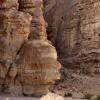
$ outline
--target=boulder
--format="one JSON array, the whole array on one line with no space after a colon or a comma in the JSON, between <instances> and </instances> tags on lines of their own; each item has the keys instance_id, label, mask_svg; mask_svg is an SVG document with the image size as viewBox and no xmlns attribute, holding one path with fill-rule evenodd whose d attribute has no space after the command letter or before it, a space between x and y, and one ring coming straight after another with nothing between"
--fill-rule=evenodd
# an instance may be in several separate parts
<instances>
[{"instance_id":1,"label":"boulder","mask_svg":"<svg viewBox=\"0 0 100 100\"><path fill-rule=\"evenodd\" d=\"M60 79L60 76L59 71L61 67L60 63L57 60L57 54L55 49L52 45L47 42L49 41L39 40L33 40L25 43L18 56L19 56L14 63L16 63L13 65L12 63L11 69L17 68L16 69L18 70L17 73L18 78L17 78L22 87L22 94L26 95L27 96L33 95L34 96L41 96L45 94L49 91L49 87L53 84L55 83L55 81ZM15 78L12 76L14 76L12 71L9 71L10 77L13 78Z\"/></svg>"}]
</instances>

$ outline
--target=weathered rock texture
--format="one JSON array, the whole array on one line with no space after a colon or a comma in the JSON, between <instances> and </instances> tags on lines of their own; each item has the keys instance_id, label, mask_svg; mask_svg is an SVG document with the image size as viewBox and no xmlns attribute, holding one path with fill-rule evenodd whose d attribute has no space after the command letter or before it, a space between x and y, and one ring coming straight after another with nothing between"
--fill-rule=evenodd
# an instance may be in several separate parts
<instances>
[{"instance_id":1,"label":"weathered rock texture","mask_svg":"<svg viewBox=\"0 0 100 100\"><path fill-rule=\"evenodd\" d=\"M29 31L30 27L30 23L31 19L30 21L31 16L28 14L24 14L23 12L19 12L17 9L18 7L18 3L16 2L17 0L14 2L13 0L10 4L10 2L3 3L0 10L0 45L1 43L0 48L0 79L4 79L7 72L10 66L10 65L16 57L17 54L19 50L23 44L27 39L30 32ZM1 80L0 83L1 85Z\"/></svg>"},{"instance_id":2,"label":"weathered rock texture","mask_svg":"<svg viewBox=\"0 0 100 100\"><path fill-rule=\"evenodd\" d=\"M18 9L18 1L16 0L11 1L7 0L8 1L4 1L0 3L0 44L1 42L0 51L0 89L4 92L8 92L6 93L15 95L35 96L40 96L47 93L49 91L49 87L53 84L54 84L56 80L60 79L60 76L59 71L61 67L60 63L57 60L57 54L55 49L50 43L47 39L46 27L46 23L43 17L43 14L41 5L43 4L42 0L21 0L19 1L20 5L19 12ZM31 29L31 33L29 38L30 29ZM32 22L31 24L31 20L32 18Z\"/></svg>"},{"instance_id":3,"label":"weathered rock texture","mask_svg":"<svg viewBox=\"0 0 100 100\"><path fill-rule=\"evenodd\" d=\"M63 75L66 75L63 77L66 77L66 82L63 82L65 83L59 85L60 89L61 87L64 89L61 89L67 93L64 94L77 92L81 92L84 94L100 94L100 82L99 78L100 74L100 67L99 69L100 63L100 38L100 31L99 33L100 23L100 12L99 14L100 8L100 2L97 0L72 0L51 0L51 2L50 2L47 0L45 0L46 9L45 12L46 19L49 24L49 28L48 31L50 35L49 34L49 39L53 42L57 49L59 57L59 59L65 68L63 71ZM60 9L62 13L59 16L60 12L60 11L57 9ZM63 9L62 7L63 4Z\"/></svg>"},{"instance_id":4,"label":"weathered rock texture","mask_svg":"<svg viewBox=\"0 0 100 100\"><path fill-rule=\"evenodd\" d=\"M43 10L42 12L43 6L43 0L21 0L19 1L20 5L19 10L24 11L22 12L27 12L32 15L33 19L32 17L31 31L31 33L29 37L31 39L46 39L47 38L46 27L47 26L43 16Z\"/></svg>"},{"instance_id":5,"label":"weathered rock texture","mask_svg":"<svg viewBox=\"0 0 100 100\"><path fill-rule=\"evenodd\" d=\"M9 83L4 85L4 91L9 85L9 92L15 94L19 93L18 91L25 95L29 95L33 96L34 95L38 96L47 92L50 85L55 83L55 80L59 80L59 74L58 70L59 70L61 66L57 60L57 54L55 48L51 45L50 40L56 48L58 53L59 58L58 59L62 64L64 68L62 70L62 83L56 84L52 90L62 95L67 95L72 93L75 97L75 94L79 95L80 93L83 97L83 94L91 94L100 95L100 56L100 31L99 33L100 27L100 12L99 14L100 8L100 1L98 0L40 0L19 0L17 3L17 0L11 0L13 1L7 0L9 1L0 2L0 43L2 44L0 47L0 84L5 83ZM31 19L30 14L32 17L32 22L30 28L29 27ZM46 19L48 27L45 21ZM47 32L45 31L47 26ZM44 17L43 14L43 9L44 11ZM46 40L49 39L50 41ZM19 8L18 6L19 3ZM44 8L43 6L44 3ZM30 35L29 33L30 30ZM45 20L44 19L45 16Z\"/></svg>"},{"instance_id":6,"label":"weathered rock texture","mask_svg":"<svg viewBox=\"0 0 100 100\"><path fill-rule=\"evenodd\" d=\"M33 40L31 41L27 41L29 42L25 43L18 56L14 63L12 64L11 69L9 72L11 78L13 81L13 77L14 78L16 74L17 76L17 81L20 83L20 87L16 82L15 84L12 80L13 87L14 85L15 89L17 85L17 90L19 87L19 90L21 85L22 88L21 93L28 96L40 96L47 93L50 86L51 85L55 83L55 80L59 80L60 79L59 72L60 71L58 71L61 67L60 63L57 60L57 56L55 48L46 41L42 40ZM17 94L18 90L13 93ZM16 71L16 67L17 69L17 74Z\"/></svg>"}]
</instances>

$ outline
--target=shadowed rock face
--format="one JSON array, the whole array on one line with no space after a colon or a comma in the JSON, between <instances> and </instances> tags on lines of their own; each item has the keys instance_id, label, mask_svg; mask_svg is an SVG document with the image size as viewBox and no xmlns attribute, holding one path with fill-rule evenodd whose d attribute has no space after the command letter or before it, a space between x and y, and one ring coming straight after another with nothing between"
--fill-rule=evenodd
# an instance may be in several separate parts
<instances>
[{"instance_id":1,"label":"shadowed rock face","mask_svg":"<svg viewBox=\"0 0 100 100\"><path fill-rule=\"evenodd\" d=\"M93 61L95 63L94 59L95 61L96 59L96 63L99 62L99 57L98 59L99 53L99 48L100 50L99 43L99 9L99 2L97 1L91 1L91 0L87 2L87 1L82 2L81 0L75 2L75 0L73 0L73 1L70 6L70 10L68 10L66 15L63 14L64 18L62 22L61 20L61 24L60 31L56 34L58 34L58 37L56 37L56 46L59 55L62 60L65 60L64 66L68 67L67 66L67 62L71 63L71 66L69 65L69 68L74 68L76 67L72 67L73 65L80 68L81 67L80 64L82 64L83 68L87 65L81 63L85 62L83 63L89 63L89 61ZM76 64L73 63L75 62L80 65L79 66L76 66ZM58 29L57 26L56 28ZM97 10L96 8L97 6ZM63 47L60 47L61 46Z\"/></svg>"},{"instance_id":2,"label":"shadowed rock face","mask_svg":"<svg viewBox=\"0 0 100 100\"><path fill-rule=\"evenodd\" d=\"M0 45L1 43L0 50L0 89L3 92L17 96L17 95L34 96L41 96L45 94L49 91L49 87L54 84L55 84L55 81L60 79L60 76L59 71L61 67L60 63L57 60L57 53L55 49L50 43L47 39L46 27L46 23L43 16L42 7L41 7L43 4L42 0L28 0L30 1L25 0L21 0L19 1L20 5L19 10L21 10L22 11L18 11L18 1L16 0L10 1L12 0L6 0L8 1L1 2L0 11ZM31 24L31 20L32 18L32 22ZM31 32L30 34L30 30L31 28Z\"/></svg>"},{"instance_id":3,"label":"shadowed rock face","mask_svg":"<svg viewBox=\"0 0 100 100\"><path fill-rule=\"evenodd\" d=\"M65 21L64 19L68 12L69 11L72 0L44 0L44 4L45 6L44 11L44 15L46 22L47 20L48 26L47 30L48 32L48 39L50 39L54 45L58 44L56 43L58 39L59 37L60 39L59 38L59 42L61 38L60 37L61 29L63 28L62 25L64 23L66 23L66 19Z\"/></svg>"},{"instance_id":4,"label":"shadowed rock face","mask_svg":"<svg viewBox=\"0 0 100 100\"><path fill-rule=\"evenodd\" d=\"M57 49L58 55L59 55L59 59L64 67L66 68L63 70L64 78L64 80L66 76L66 82L62 84L66 84L66 91L74 91L70 93L77 92L81 92L85 94L87 93L92 94L100 94L100 85L97 83L100 83L100 81L98 77L100 76L100 67L99 69L100 63L100 58L99 60L100 52L100 39L99 28L100 28L99 24L100 18L99 19L100 13L99 14L100 6L100 2L97 0L72 0L72 2L68 2L71 0L61 0L61 1L65 3L61 3L60 0L50 0L52 1L50 2L47 0L45 0L45 12L44 14L46 19L49 24L48 25L48 34L49 38L54 44ZM58 9L60 9L62 13L60 14ZM71 81L71 79L73 80L75 81ZM61 84L58 86L63 85ZM58 1L57 2L57 3L54 2ZM56 5L58 4L59 6Z\"/></svg>"}]
</instances>

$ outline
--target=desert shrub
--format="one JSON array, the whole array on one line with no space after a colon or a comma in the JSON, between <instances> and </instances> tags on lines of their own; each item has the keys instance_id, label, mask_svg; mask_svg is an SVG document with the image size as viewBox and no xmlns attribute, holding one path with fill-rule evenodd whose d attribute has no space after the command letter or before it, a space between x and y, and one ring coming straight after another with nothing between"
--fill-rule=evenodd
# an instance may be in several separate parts
<instances>
[{"instance_id":1,"label":"desert shrub","mask_svg":"<svg viewBox=\"0 0 100 100\"><path fill-rule=\"evenodd\" d=\"M72 97L72 93L68 93L67 92L66 97Z\"/></svg>"},{"instance_id":2,"label":"desert shrub","mask_svg":"<svg viewBox=\"0 0 100 100\"><path fill-rule=\"evenodd\" d=\"M91 100L91 99L93 95L89 94L85 94L84 99L88 99Z\"/></svg>"},{"instance_id":3,"label":"desert shrub","mask_svg":"<svg viewBox=\"0 0 100 100\"><path fill-rule=\"evenodd\" d=\"M99 95L94 99L96 100L100 100L100 95Z\"/></svg>"}]
</instances>

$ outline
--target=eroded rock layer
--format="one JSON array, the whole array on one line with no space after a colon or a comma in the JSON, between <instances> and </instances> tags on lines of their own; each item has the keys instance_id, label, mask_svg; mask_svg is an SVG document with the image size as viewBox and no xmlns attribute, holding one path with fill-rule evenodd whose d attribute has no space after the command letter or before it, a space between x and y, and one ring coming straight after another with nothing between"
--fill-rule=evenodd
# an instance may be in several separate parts
<instances>
[{"instance_id":1,"label":"eroded rock layer","mask_svg":"<svg viewBox=\"0 0 100 100\"><path fill-rule=\"evenodd\" d=\"M43 3L42 0L19 0L20 6L19 10L20 9L22 11L18 11L18 2L17 0L13 0L13 2L12 2L8 0L6 1L4 0L4 1L0 3L0 44L1 42L0 51L0 90L5 93L14 95L15 96L19 95L32 96L41 96L45 94L49 91L49 87L53 84L54 84L56 80L60 79L60 76L59 71L61 67L60 63L57 60L57 54L56 50L47 39L46 27L46 23L43 16L42 7ZM31 33L29 37L30 30L31 28ZM32 22L31 24L31 20L32 18Z\"/></svg>"},{"instance_id":2,"label":"eroded rock layer","mask_svg":"<svg viewBox=\"0 0 100 100\"><path fill-rule=\"evenodd\" d=\"M33 41L29 41L26 43L25 44L21 50L17 58L14 63L13 63L11 67L11 71L9 73L12 79L13 79L13 70L15 69L14 67L18 68L17 73L18 78L17 79L22 87L23 88L22 91L23 94L29 96L40 96L46 94L48 91L48 87L49 89L50 85L55 83L55 80L59 80L60 79L59 72L60 71L58 71L61 67L60 63L57 60L57 55L54 47L47 42L48 41L40 40L31 40ZM11 83L16 87L17 84ZM16 95L16 90L15 93Z\"/></svg>"},{"instance_id":3,"label":"eroded rock layer","mask_svg":"<svg viewBox=\"0 0 100 100\"><path fill-rule=\"evenodd\" d=\"M31 31L31 33L29 37L31 39L46 39L47 38L46 27L47 26L43 16L43 10L42 12L43 8L43 0L25 0L27 1L23 0L21 0L19 1L20 5L20 8L19 9L24 12L27 12L32 15L33 19L32 17Z\"/></svg>"}]
</instances>

